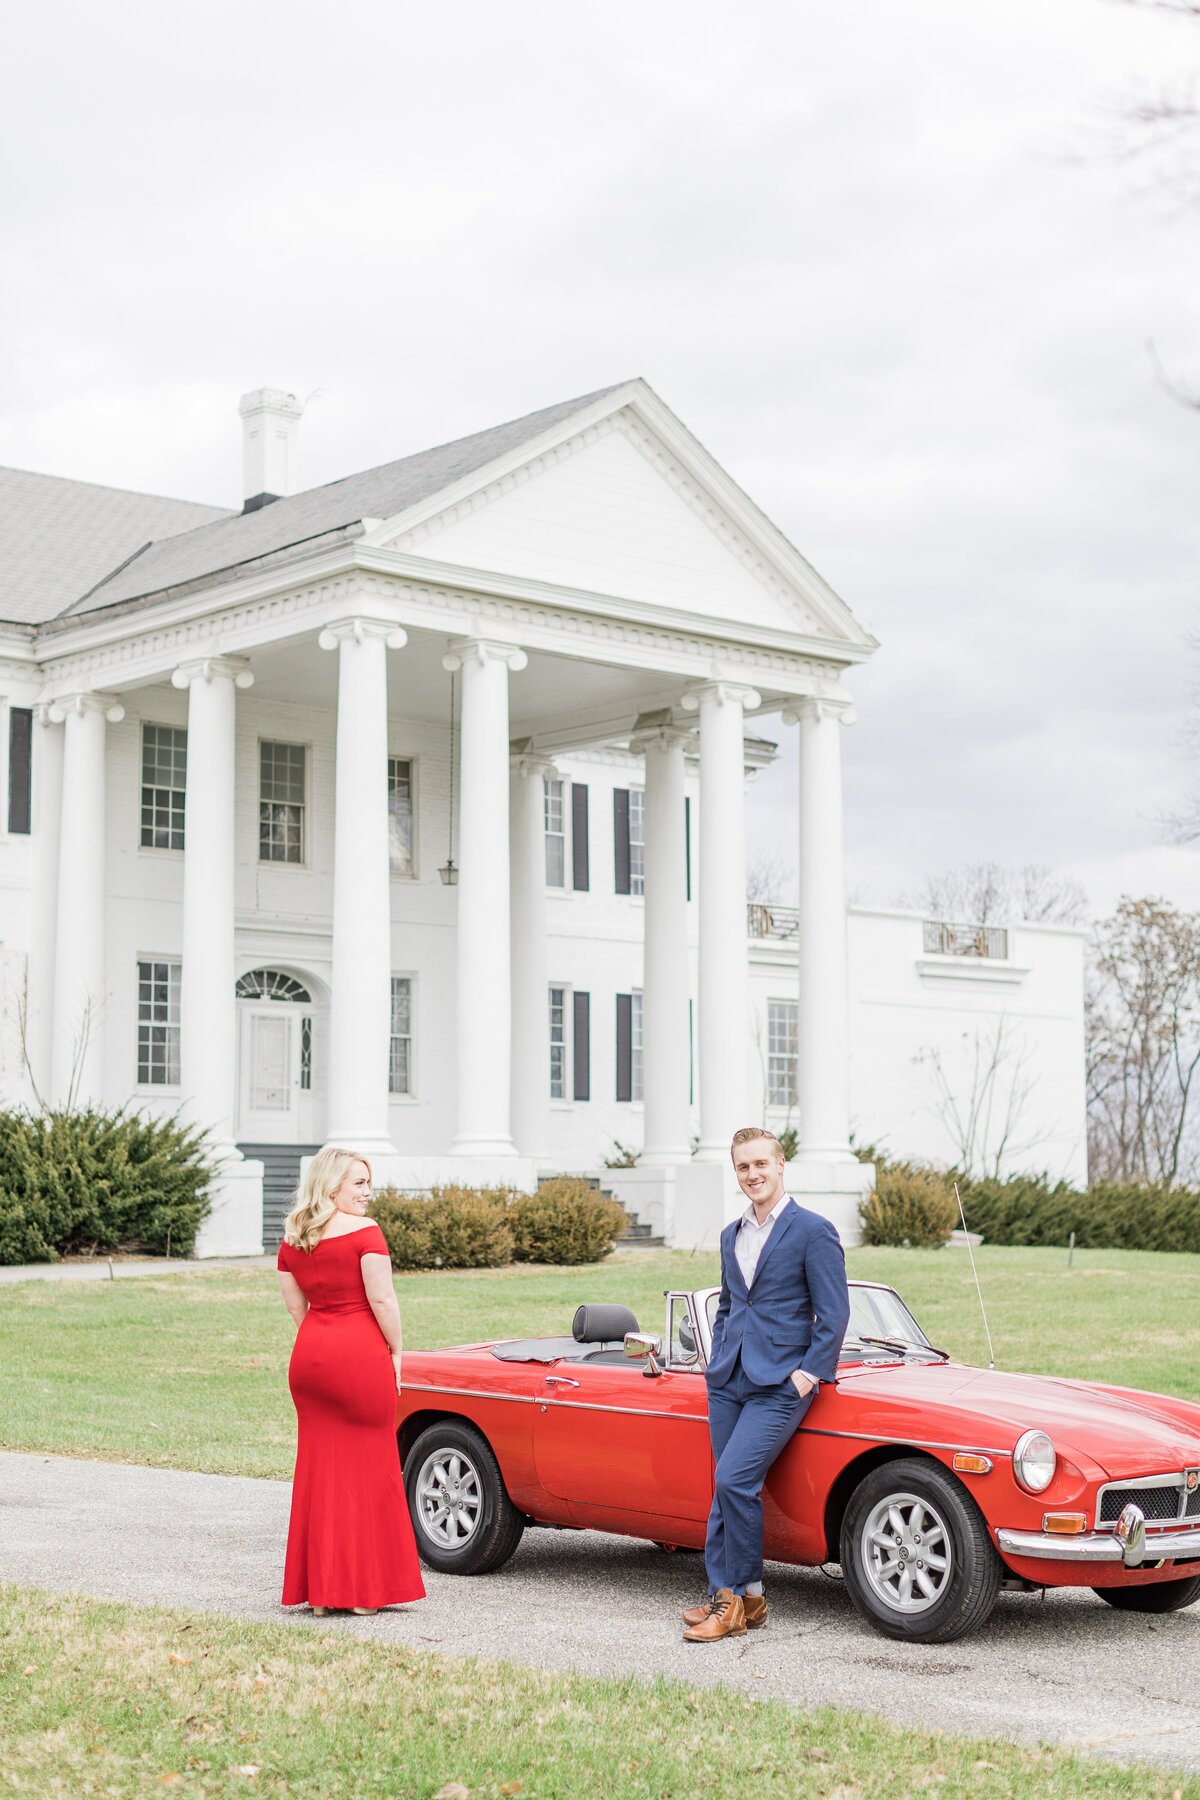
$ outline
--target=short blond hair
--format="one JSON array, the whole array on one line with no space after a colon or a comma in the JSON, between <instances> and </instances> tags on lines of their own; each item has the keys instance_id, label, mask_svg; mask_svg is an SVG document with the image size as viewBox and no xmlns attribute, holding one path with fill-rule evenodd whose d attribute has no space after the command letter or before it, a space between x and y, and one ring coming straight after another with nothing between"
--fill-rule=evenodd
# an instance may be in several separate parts
<instances>
[{"instance_id":1,"label":"short blond hair","mask_svg":"<svg viewBox=\"0 0 1200 1800\"><path fill-rule=\"evenodd\" d=\"M786 1161L786 1155L780 1142L768 1128L760 1126L741 1128L734 1133L730 1150L731 1158L736 1164L736 1151L739 1146L747 1142L759 1139L765 1140L772 1145L776 1156Z\"/></svg>"},{"instance_id":2,"label":"short blond hair","mask_svg":"<svg viewBox=\"0 0 1200 1800\"><path fill-rule=\"evenodd\" d=\"M324 1147L313 1157L297 1189L294 1204L284 1223L284 1241L293 1247L310 1252L320 1240L325 1227L337 1209L332 1199L353 1163L362 1162L374 1180L370 1160L360 1152L336 1147Z\"/></svg>"}]
</instances>

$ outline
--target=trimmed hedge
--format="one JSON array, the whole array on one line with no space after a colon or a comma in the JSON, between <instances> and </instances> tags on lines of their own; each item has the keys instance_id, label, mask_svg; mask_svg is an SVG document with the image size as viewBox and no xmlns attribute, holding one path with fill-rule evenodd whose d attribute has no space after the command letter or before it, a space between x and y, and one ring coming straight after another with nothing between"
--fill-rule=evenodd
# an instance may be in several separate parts
<instances>
[{"instance_id":1,"label":"trimmed hedge","mask_svg":"<svg viewBox=\"0 0 1200 1800\"><path fill-rule=\"evenodd\" d=\"M864 1244L942 1248L957 1221L957 1208L948 1177L933 1170L913 1165L884 1163L877 1168L876 1187L859 1208Z\"/></svg>"},{"instance_id":2,"label":"trimmed hedge","mask_svg":"<svg viewBox=\"0 0 1200 1800\"><path fill-rule=\"evenodd\" d=\"M628 1217L622 1207L579 1180L561 1177L543 1183L534 1194L517 1196L509 1209L515 1240L514 1252L516 1260L552 1264L578 1264L598 1261L610 1253L617 1237L628 1227Z\"/></svg>"},{"instance_id":3,"label":"trimmed hedge","mask_svg":"<svg viewBox=\"0 0 1200 1800\"><path fill-rule=\"evenodd\" d=\"M197 1231L209 1208L205 1136L174 1119L158 1120L130 1113L90 1108L78 1111L0 1112L0 1265L53 1260L62 1255L119 1251L187 1256L193 1249Z\"/></svg>"},{"instance_id":4,"label":"trimmed hedge","mask_svg":"<svg viewBox=\"0 0 1200 1800\"><path fill-rule=\"evenodd\" d=\"M877 1188L859 1208L865 1242L872 1245L939 1245L959 1222L952 1184L958 1182L968 1227L993 1245L1020 1247L1064 1247L1074 1231L1077 1247L1200 1253L1200 1191L1102 1182L1084 1192L1044 1175L1017 1174L1007 1178L977 1177L877 1158Z\"/></svg>"},{"instance_id":5,"label":"trimmed hedge","mask_svg":"<svg viewBox=\"0 0 1200 1800\"><path fill-rule=\"evenodd\" d=\"M472 1189L450 1186L432 1189L428 1195L407 1194L393 1189L379 1189L370 1210L384 1234L395 1267L404 1270L499 1267L514 1261L567 1264L597 1261L609 1253L628 1220L622 1208L593 1190L586 1181L563 1177L544 1184L535 1194L526 1195L507 1188Z\"/></svg>"},{"instance_id":6,"label":"trimmed hedge","mask_svg":"<svg viewBox=\"0 0 1200 1800\"><path fill-rule=\"evenodd\" d=\"M995 1245L1064 1246L1074 1230L1078 1247L1200 1252L1200 1193L1187 1189L1100 1183L1083 1193L1061 1182L1052 1185L1046 1177L1013 1176L1006 1180L984 1179L959 1181L968 1225Z\"/></svg>"}]
</instances>

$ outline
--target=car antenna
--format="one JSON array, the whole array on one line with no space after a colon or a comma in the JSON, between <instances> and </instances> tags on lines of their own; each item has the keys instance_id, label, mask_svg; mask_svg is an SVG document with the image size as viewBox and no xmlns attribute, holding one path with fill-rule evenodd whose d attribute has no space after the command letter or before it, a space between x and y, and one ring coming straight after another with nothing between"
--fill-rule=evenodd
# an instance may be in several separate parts
<instances>
[{"instance_id":1,"label":"car antenna","mask_svg":"<svg viewBox=\"0 0 1200 1800\"><path fill-rule=\"evenodd\" d=\"M955 1180L953 1187L963 1229L965 1243L975 1284L989 1352L989 1370L994 1370L996 1365L990 1330L973 1255L970 1232L966 1220L958 1184Z\"/></svg>"}]
</instances>

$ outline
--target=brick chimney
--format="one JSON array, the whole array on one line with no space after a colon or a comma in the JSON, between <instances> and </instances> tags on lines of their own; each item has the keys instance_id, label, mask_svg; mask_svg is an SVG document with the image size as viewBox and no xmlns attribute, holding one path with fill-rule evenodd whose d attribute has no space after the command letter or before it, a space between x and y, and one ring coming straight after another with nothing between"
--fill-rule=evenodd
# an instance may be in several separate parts
<instances>
[{"instance_id":1,"label":"brick chimney","mask_svg":"<svg viewBox=\"0 0 1200 1800\"><path fill-rule=\"evenodd\" d=\"M252 512L296 490L297 460L297 434L303 407L294 394L278 389L263 388L244 395L239 402L239 412L243 422L244 513Z\"/></svg>"}]
</instances>

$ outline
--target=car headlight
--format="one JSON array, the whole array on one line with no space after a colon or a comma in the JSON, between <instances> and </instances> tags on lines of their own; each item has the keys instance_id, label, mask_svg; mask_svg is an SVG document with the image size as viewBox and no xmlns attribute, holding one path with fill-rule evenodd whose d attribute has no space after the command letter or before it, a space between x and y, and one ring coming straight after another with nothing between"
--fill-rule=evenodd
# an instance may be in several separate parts
<instances>
[{"instance_id":1,"label":"car headlight","mask_svg":"<svg viewBox=\"0 0 1200 1800\"><path fill-rule=\"evenodd\" d=\"M1049 1486L1056 1469L1056 1453L1050 1437L1043 1431L1035 1429L1025 1432L1018 1441L1013 1452L1012 1465L1017 1482L1028 1492L1038 1495Z\"/></svg>"}]
</instances>

